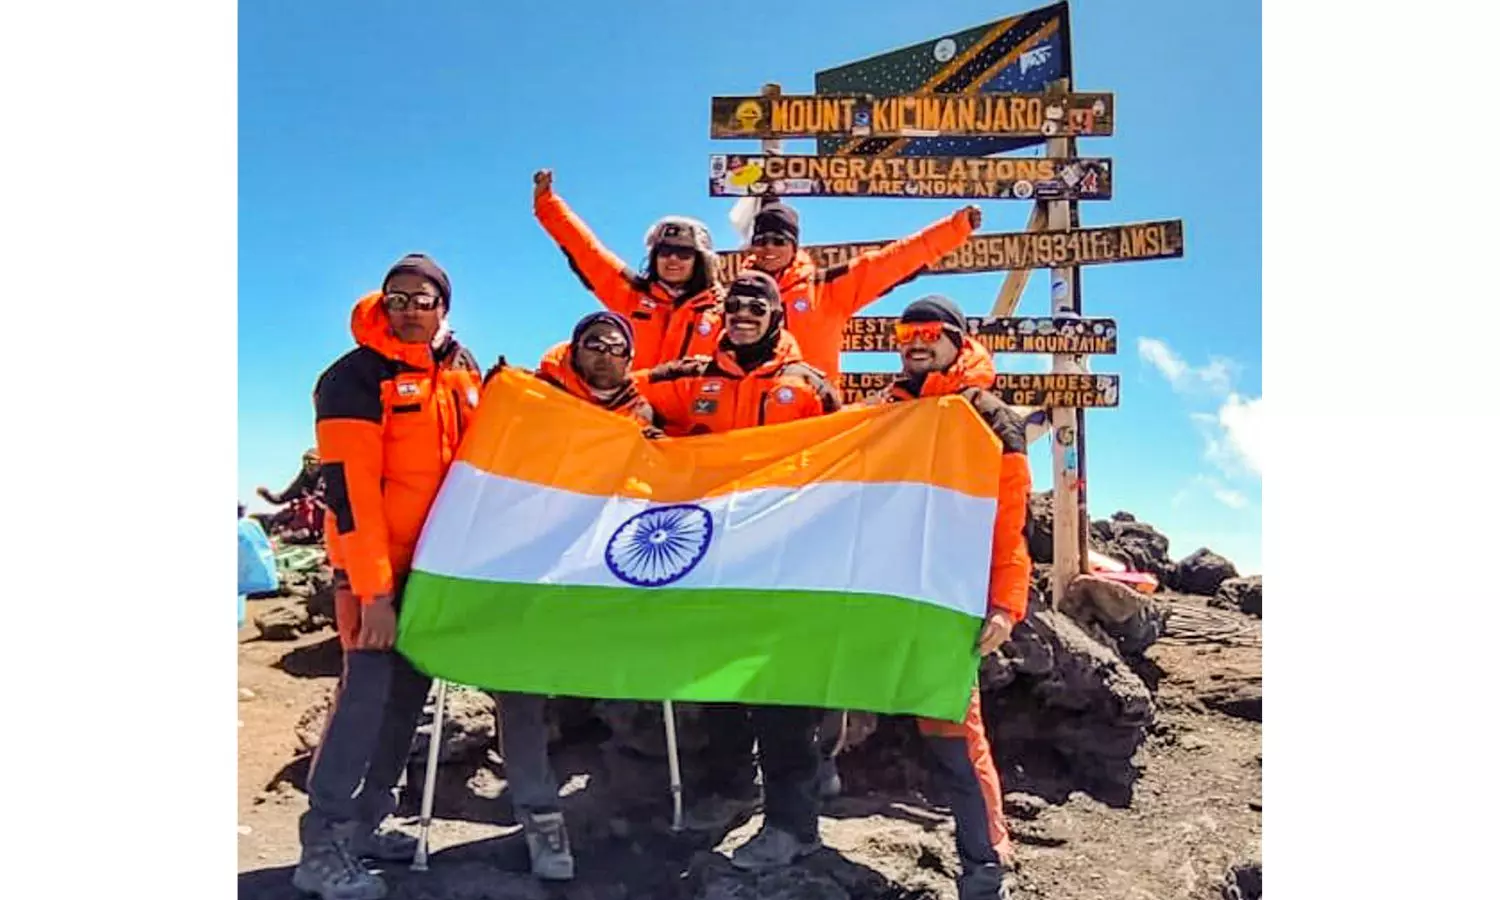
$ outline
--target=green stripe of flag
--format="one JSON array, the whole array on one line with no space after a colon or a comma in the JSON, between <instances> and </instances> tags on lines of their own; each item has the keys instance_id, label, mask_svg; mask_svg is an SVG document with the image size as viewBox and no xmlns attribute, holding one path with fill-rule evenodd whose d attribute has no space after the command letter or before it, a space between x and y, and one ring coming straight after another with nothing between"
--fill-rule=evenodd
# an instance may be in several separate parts
<instances>
[{"instance_id":1,"label":"green stripe of flag","mask_svg":"<svg viewBox=\"0 0 1500 900\"><path fill-rule=\"evenodd\" d=\"M472 581L418 571L411 575L403 600L396 647L425 674L486 689L605 699L716 701L797 705L924 716L957 722L963 720L979 663L974 645L981 623L976 618L930 604L887 595L804 591L711 588L646 590L604 586L524 584Z\"/></svg>"}]
</instances>

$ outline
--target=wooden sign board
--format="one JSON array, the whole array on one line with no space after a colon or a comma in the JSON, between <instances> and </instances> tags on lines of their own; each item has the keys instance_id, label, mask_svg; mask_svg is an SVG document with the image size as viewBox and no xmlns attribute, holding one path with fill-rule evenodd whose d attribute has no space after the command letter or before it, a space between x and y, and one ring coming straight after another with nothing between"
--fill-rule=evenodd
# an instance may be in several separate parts
<instances>
[{"instance_id":1,"label":"wooden sign board","mask_svg":"<svg viewBox=\"0 0 1500 900\"><path fill-rule=\"evenodd\" d=\"M786 197L815 196L1045 200L1107 200L1112 198L1112 160L1107 158L1065 158L941 157L877 158L838 156L742 154L710 156L709 196L728 197L769 195Z\"/></svg>"},{"instance_id":2,"label":"wooden sign board","mask_svg":"<svg viewBox=\"0 0 1500 900\"><path fill-rule=\"evenodd\" d=\"M1113 354L1117 352L1118 329L1115 320L1107 318L1025 317L990 319L968 317L969 334L992 352L1018 353ZM841 349L848 352L895 351L893 329L897 316L862 316L851 318L843 333Z\"/></svg>"},{"instance_id":3,"label":"wooden sign board","mask_svg":"<svg viewBox=\"0 0 1500 900\"><path fill-rule=\"evenodd\" d=\"M1061 94L1022 93L926 94L876 97L868 94L820 95L726 96L712 97L710 138L786 139L843 136L887 138L914 137L1038 137L1105 136L1113 134L1114 102L1112 93L1083 93Z\"/></svg>"},{"instance_id":4,"label":"wooden sign board","mask_svg":"<svg viewBox=\"0 0 1500 900\"><path fill-rule=\"evenodd\" d=\"M1018 232L977 234L936 263L921 270L921 274L952 274L1078 266L1183 257L1183 221L1177 219L1051 232ZM894 241L875 241L803 246L818 267L828 268L851 261L856 256L886 246ZM720 252L721 276L727 284L748 262L750 250Z\"/></svg>"},{"instance_id":5,"label":"wooden sign board","mask_svg":"<svg viewBox=\"0 0 1500 900\"><path fill-rule=\"evenodd\" d=\"M935 34L925 40L814 73L813 93L819 95L851 94L894 95L935 94L981 94L987 92L1043 92L1058 79L1074 80L1068 3L1060 2L944 34ZM826 155L921 157L946 155L987 156L1035 146L1046 137L829 137L817 138L817 154Z\"/></svg>"},{"instance_id":6,"label":"wooden sign board","mask_svg":"<svg viewBox=\"0 0 1500 900\"><path fill-rule=\"evenodd\" d=\"M1049 408L1118 408L1120 378L1118 374L1070 373L1004 373L997 375L994 387L1005 403L1014 406ZM882 390L896 378L896 373L872 373L851 372L841 375L842 400L845 405L858 403Z\"/></svg>"}]
</instances>

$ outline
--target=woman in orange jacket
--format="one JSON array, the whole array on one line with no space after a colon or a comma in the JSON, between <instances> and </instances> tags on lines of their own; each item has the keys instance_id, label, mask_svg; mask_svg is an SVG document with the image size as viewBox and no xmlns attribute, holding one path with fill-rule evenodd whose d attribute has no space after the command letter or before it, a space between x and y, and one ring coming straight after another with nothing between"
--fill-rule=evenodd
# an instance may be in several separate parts
<instances>
[{"instance_id":1,"label":"woman in orange jacket","mask_svg":"<svg viewBox=\"0 0 1500 900\"><path fill-rule=\"evenodd\" d=\"M980 208L970 205L912 235L828 269L819 269L805 250L799 249L800 231L798 214L791 206L776 200L761 207L753 219L751 265L775 277L786 309L785 327L797 340L807 361L838 383L843 332L853 315L964 243L981 222Z\"/></svg>"},{"instance_id":2,"label":"woman in orange jacket","mask_svg":"<svg viewBox=\"0 0 1500 900\"><path fill-rule=\"evenodd\" d=\"M1030 479L1024 421L992 391L996 373L988 350L967 334L965 316L950 299L934 295L914 301L901 315L895 335L903 366L898 379L866 403L879 404L953 394L965 396L1002 443L1001 478L992 546L988 619L978 639L980 653L987 656L1008 638L1012 627L1026 616L1032 566L1026 537ZM918 727L938 763L938 776L950 795L961 867L959 896L1005 898L1003 875L1014 854L1002 813L1002 787L986 734L977 684L964 723L919 718Z\"/></svg>"},{"instance_id":3,"label":"woman in orange jacket","mask_svg":"<svg viewBox=\"0 0 1500 900\"><path fill-rule=\"evenodd\" d=\"M708 229L702 223L686 217L670 216L656 222L646 234L647 259L643 270L634 272L595 237L584 222L552 190L552 172L543 169L534 175L534 212L540 224L559 246L578 278L608 309L628 318L634 330L636 349L635 366L646 370L666 361L713 352L721 321L718 306L723 292L718 284L718 261Z\"/></svg>"}]
</instances>

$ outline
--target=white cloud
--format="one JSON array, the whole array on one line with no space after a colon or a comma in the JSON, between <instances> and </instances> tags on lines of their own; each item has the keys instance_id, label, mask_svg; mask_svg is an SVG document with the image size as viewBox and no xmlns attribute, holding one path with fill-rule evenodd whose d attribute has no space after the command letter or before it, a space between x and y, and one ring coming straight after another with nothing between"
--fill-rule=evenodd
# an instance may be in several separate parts
<instances>
[{"instance_id":1,"label":"white cloud","mask_svg":"<svg viewBox=\"0 0 1500 900\"><path fill-rule=\"evenodd\" d=\"M1203 366L1195 367L1190 365L1164 342L1154 338L1143 337L1138 339L1138 350L1142 359L1162 374L1174 390L1180 393L1208 393L1219 397L1230 393L1237 367L1231 360L1220 357L1213 357Z\"/></svg>"},{"instance_id":2,"label":"white cloud","mask_svg":"<svg viewBox=\"0 0 1500 900\"><path fill-rule=\"evenodd\" d=\"M1245 493L1230 487L1216 479L1205 475L1197 475L1185 486L1174 495L1170 502L1173 508L1178 508L1194 498L1206 494L1230 509L1239 510L1247 508L1251 502Z\"/></svg>"},{"instance_id":3,"label":"white cloud","mask_svg":"<svg viewBox=\"0 0 1500 900\"><path fill-rule=\"evenodd\" d=\"M1264 430L1263 397L1246 398L1231 392L1214 415L1196 414L1192 418L1204 427L1208 458L1228 475L1251 474L1258 478L1263 474Z\"/></svg>"}]
</instances>

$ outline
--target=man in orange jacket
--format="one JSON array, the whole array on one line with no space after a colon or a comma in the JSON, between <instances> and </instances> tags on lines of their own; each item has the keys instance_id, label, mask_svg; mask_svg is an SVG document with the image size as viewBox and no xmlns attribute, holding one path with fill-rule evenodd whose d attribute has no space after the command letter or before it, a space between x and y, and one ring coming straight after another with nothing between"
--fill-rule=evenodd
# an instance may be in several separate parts
<instances>
[{"instance_id":1,"label":"man in orange jacket","mask_svg":"<svg viewBox=\"0 0 1500 900\"><path fill-rule=\"evenodd\" d=\"M983 656L995 652L1026 613L1032 568L1026 535L1030 481L1024 421L992 391L996 373L988 351L967 334L965 316L949 298L929 295L910 304L900 317L895 336L902 360L902 372L892 384L868 402L878 404L953 394L964 396L1000 439L1002 450L997 516L993 536L988 619L977 642ZM1009 895L1004 880L1012 852L1003 819L1001 785L987 738L976 684L963 724L919 718L919 729L936 763L937 779L951 800L960 865L959 892L960 900L1003 900Z\"/></svg>"},{"instance_id":2,"label":"man in orange jacket","mask_svg":"<svg viewBox=\"0 0 1500 900\"><path fill-rule=\"evenodd\" d=\"M970 205L912 235L828 269L818 269L807 252L799 248L800 230L798 213L784 202L774 201L761 206L753 221L751 265L775 277L786 309L785 327L801 345L805 359L838 385L843 332L853 315L964 243L981 222L980 208Z\"/></svg>"},{"instance_id":3,"label":"man in orange jacket","mask_svg":"<svg viewBox=\"0 0 1500 900\"><path fill-rule=\"evenodd\" d=\"M386 275L381 290L360 298L352 313L352 333L357 345L323 372L314 391L317 442L331 524L325 536L336 573L336 616L345 650L343 674L307 782L309 806L300 823L302 854L291 881L299 890L331 900L380 900L388 891L382 879L365 867L363 859L410 860L416 845L410 836L379 828L396 805L393 790L404 767L431 682L394 650L400 591L408 573L419 533L479 398L480 374L472 356L453 339L446 320L452 296L448 276L431 258L416 253L402 258Z\"/></svg>"},{"instance_id":4,"label":"man in orange jacket","mask_svg":"<svg viewBox=\"0 0 1500 900\"><path fill-rule=\"evenodd\" d=\"M536 374L540 379L585 401L633 419L644 427L653 425L653 411L630 376L636 352L632 327L628 319L618 313L600 311L584 316L575 327L570 340L550 348L542 358Z\"/></svg>"},{"instance_id":5,"label":"man in orange jacket","mask_svg":"<svg viewBox=\"0 0 1500 900\"><path fill-rule=\"evenodd\" d=\"M713 354L677 360L655 367L637 381L666 433L673 436L713 433L798 420L835 411L839 406L838 396L821 372L804 361L798 343L783 327L785 311L776 282L764 273L747 269L730 285L723 306L725 323Z\"/></svg>"},{"instance_id":6,"label":"man in orange jacket","mask_svg":"<svg viewBox=\"0 0 1500 900\"><path fill-rule=\"evenodd\" d=\"M552 173L544 169L534 174L534 213L544 229L558 244L576 275L606 308L628 318L634 330L636 347L635 364L644 369L679 358L713 352L720 324L718 305L722 294L718 281L718 261L707 226L683 216L668 216L653 224L645 238L647 257L643 270L635 272L599 241L586 225L552 189Z\"/></svg>"},{"instance_id":7,"label":"man in orange jacket","mask_svg":"<svg viewBox=\"0 0 1500 900\"><path fill-rule=\"evenodd\" d=\"M796 341L783 330L784 308L775 280L763 273L747 269L729 286L724 303L725 325L714 355L680 360L656 367L647 374L642 390L668 435L707 434L800 420L837 411L840 398L819 371L802 361ZM818 756L814 735L822 710L799 707L709 704L704 721L714 748L715 770L702 773L698 783L705 796L688 811L688 828L707 830L727 826L755 806L753 745L758 743L765 798L765 828L734 854L734 864L750 869L782 863L814 851L818 846Z\"/></svg>"},{"instance_id":8,"label":"man in orange jacket","mask_svg":"<svg viewBox=\"0 0 1500 900\"><path fill-rule=\"evenodd\" d=\"M546 881L567 881L574 876L574 861L561 807L558 781L547 751L546 695L515 692L493 692L499 719L500 748L506 767L507 785L518 819L522 822L533 874ZM575 325L570 340L557 344L545 353L535 375L542 381L588 403L629 418L646 428L652 425L652 411L629 376L635 349L630 321L616 313L601 311L586 315ZM503 358L486 375L486 380L505 365Z\"/></svg>"}]
</instances>

